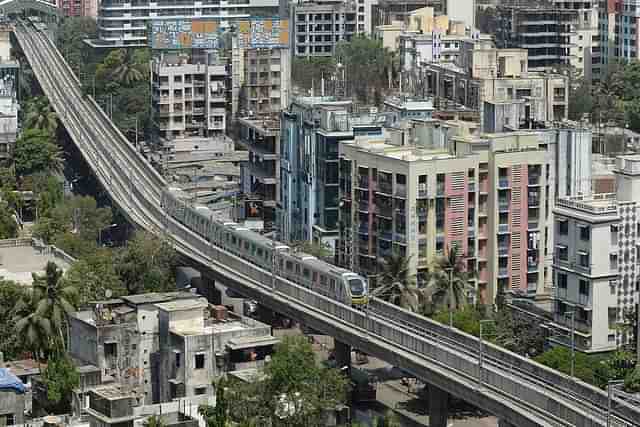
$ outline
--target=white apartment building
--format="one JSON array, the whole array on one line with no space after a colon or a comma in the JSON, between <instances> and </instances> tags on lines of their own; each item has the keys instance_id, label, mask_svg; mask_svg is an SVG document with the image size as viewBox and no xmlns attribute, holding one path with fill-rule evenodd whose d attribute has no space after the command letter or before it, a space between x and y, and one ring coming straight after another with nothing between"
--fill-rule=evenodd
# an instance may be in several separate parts
<instances>
[{"instance_id":1,"label":"white apartment building","mask_svg":"<svg viewBox=\"0 0 640 427\"><path fill-rule=\"evenodd\" d=\"M577 349L587 352L599 352L615 350L619 345L627 343L629 337L619 329L626 311L635 310L639 300L638 285L640 278L638 243L640 238L640 220L638 213L640 198L640 155L618 156L615 169L617 193L561 198L556 202L554 234L554 260L553 267L555 279L554 308L554 326L565 330L568 335L552 337L554 341L568 346L569 333L573 322Z\"/></svg>"},{"instance_id":2,"label":"white apartment building","mask_svg":"<svg viewBox=\"0 0 640 427\"><path fill-rule=\"evenodd\" d=\"M98 45L102 47L120 47L147 46L148 38L148 26L152 20L163 19L188 19L192 18L218 20L223 27L228 26L235 21L258 16L274 17L279 15L279 0L249 0L241 2L233 1L207 0L102 0L98 12Z\"/></svg>"},{"instance_id":3,"label":"white apartment building","mask_svg":"<svg viewBox=\"0 0 640 427\"><path fill-rule=\"evenodd\" d=\"M190 58L177 55L162 55L154 57L151 64L152 78L152 107L154 111L154 121L160 139L168 140L178 138L197 136L202 137L225 133L226 128L226 122L230 73L226 58L217 58L208 63L191 63Z\"/></svg>"}]
</instances>

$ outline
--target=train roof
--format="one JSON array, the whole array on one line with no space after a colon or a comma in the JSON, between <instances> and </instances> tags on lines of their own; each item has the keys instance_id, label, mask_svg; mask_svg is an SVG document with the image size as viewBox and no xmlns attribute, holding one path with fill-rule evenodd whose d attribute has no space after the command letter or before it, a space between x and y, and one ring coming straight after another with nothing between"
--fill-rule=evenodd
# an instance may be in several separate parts
<instances>
[{"instance_id":1,"label":"train roof","mask_svg":"<svg viewBox=\"0 0 640 427\"><path fill-rule=\"evenodd\" d=\"M243 239L253 243L258 244L264 247L268 247L270 248L274 246L279 247L289 247L288 246L277 241L271 239L261 234L255 232L243 227L239 227L231 226L234 230L234 234Z\"/></svg>"}]
</instances>

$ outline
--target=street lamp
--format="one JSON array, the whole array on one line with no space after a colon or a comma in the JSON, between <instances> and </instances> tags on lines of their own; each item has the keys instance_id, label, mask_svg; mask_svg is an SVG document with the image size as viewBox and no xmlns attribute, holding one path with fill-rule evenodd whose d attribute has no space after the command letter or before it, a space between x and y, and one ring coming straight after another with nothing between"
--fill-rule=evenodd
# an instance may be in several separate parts
<instances>
[{"instance_id":1,"label":"street lamp","mask_svg":"<svg viewBox=\"0 0 640 427\"><path fill-rule=\"evenodd\" d=\"M483 379L482 372L483 368L484 350L484 340L483 342L484 337L483 332L484 334L484 324L495 323L495 321L490 319L479 320L479 386L482 387L483 383Z\"/></svg>"},{"instance_id":2,"label":"street lamp","mask_svg":"<svg viewBox=\"0 0 640 427\"><path fill-rule=\"evenodd\" d=\"M114 223L100 229L99 231L98 242L98 246L101 247L102 245L102 232L107 229L113 228L118 226L119 225Z\"/></svg>"}]
</instances>

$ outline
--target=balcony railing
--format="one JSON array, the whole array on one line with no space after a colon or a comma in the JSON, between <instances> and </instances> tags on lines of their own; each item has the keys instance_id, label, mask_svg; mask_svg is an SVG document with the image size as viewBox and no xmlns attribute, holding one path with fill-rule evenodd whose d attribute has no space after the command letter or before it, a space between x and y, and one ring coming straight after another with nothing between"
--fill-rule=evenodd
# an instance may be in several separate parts
<instances>
[{"instance_id":1,"label":"balcony railing","mask_svg":"<svg viewBox=\"0 0 640 427\"><path fill-rule=\"evenodd\" d=\"M359 178L358 176L358 187L368 189L369 187L369 181L368 177L364 177L360 176Z\"/></svg>"},{"instance_id":2,"label":"balcony railing","mask_svg":"<svg viewBox=\"0 0 640 427\"><path fill-rule=\"evenodd\" d=\"M393 236L393 241L395 242L402 243L406 243L406 235L401 233L394 233Z\"/></svg>"},{"instance_id":3,"label":"balcony railing","mask_svg":"<svg viewBox=\"0 0 640 427\"><path fill-rule=\"evenodd\" d=\"M428 213L427 209L425 208L417 208L417 214L418 218L426 218Z\"/></svg>"},{"instance_id":4,"label":"balcony railing","mask_svg":"<svg viewBox=\"0 0 640 427\"><path fill-rule=\"evenodd\" d=\"M501 277L508 277L509 273L508 272L508 268L506 267L500 267L498 270L498 276Z\"/></svg>"},{"instance_id":5,"label":"balcony railing","mask_svg":"<svg viewBox=\"0 0 640 427\"><path fill-rule=\"evenodd\" d=\"M360 201L358 204L358 210L364 212L369 212L370 206L368 202L369 201Z\"/></svg>"},{"instance_id":6,"label":"balcony railing","mask_svg":"<svg viewBox=\"0 0 640 427\"><path fill-rule=\"evenodd\" d=\"M586 320L574 318L573 325L575 328L575 330L586 333L591 333L592 324L590 320ZM554 318L555 323L562 325L571 329L572 323L571 317L563 313L555 313Z\"/></svg>"},{"instance_id":7,"label":"balcony railing","mask_svg":"<svg viewBox=\"0 0 640 427\"><path fill-rule=\"evenodd\" d=\"M381 181L379 181L378 184L378 190L376 190L380 193L388 194L392 194L392 184L387 182Z\"/></svg>"},{"instance_id":8,"label":"balcony railing","mask_svg":"<svg viewBox=\"0 0 640 427\"><path fill-rule=\"evenodd\" d=\"M510 205L508 201L500 201L499 204L499 211L508 211Z\"/></svg>"},{"instance_id":9,"label":"balcony railing","mask_svg":"<svg viewBox=\"0 0 640 427\"><path fill-rule=\"evenodd\" d=\"M378 234L379 239L390 241L394 240L393 239L393 233L389 230L380 230Z\"/></svg>"},{"instance_id":10,"label":"balcony railing","mask_svg":"<svg viewBox=\"0 0 640 427\"><path fill-rule=\"evenodd\" d=\"M539 225L539 219L537 218L529 218L528 221L528 229L537 229Z\"/></svg>"},{"instance_id":11,"label":"balcony railing","mask_svg":"<svg viewBox=\"0 0 640 427\"><path fill-rule=\"evenodd\" d=\"M392 216L393 210L391 206L379 205L377 205L376 214L384 217L391 218Z\"/></svg>"},{"instance_id":12,"label":"balcony railing","mask_svg":"<svg viewBox=\"0 0 640 427\"><path fill-rule=\"evenodd\" d=\"M498 227L498 233L509 233L509 224L499 224Z\"/></svg>"},{"instance_id":13,"label":"balcony railing","mask_svg":"<svg viewBox=\"0 0 640 427\"><path fill-rule=\"evenodd\" d=\"M507 256L509 253L510 248L507 246L503 247L498 247L498 252L499 256Z\"/></svg>"},{"instance_id":14,"label":"balcony railing","mask_svg":"<svg viewBox=\"0 0 640 427\"><path fill-rule=\"evenodd\" d=\"M395 189L394 195L398 197L406 197L407 192L406 185L400 184L396 184Z\"/></svg>"},{"instance_id":15,"label":"balcony railing","mask_svg":"<svg viewBox=\"0 0 640 427\"><path fill-rule=\"evenodd\" d=\"M528 178L528 185L531 186L535 186L540 185L540 176L538 175L529 175Z\"/></svg>"},{"instance_id":16,"label":"balcony railing","mask_svg":"<svg viewBox=\"0 0 640 427\"><path fill-rule=\"evenodd\" d=\"M436 195L439 196L444 196L445 192L445 187L444 183L438 183L436 189Z\"/></svg>"},{"instance_id":17,"label":"balcony railing","mask_svg":"<svg viewBox=\"0 0 640 427\"><path fill-rule=\"evenodd\" d=\"M500 177L498 181L498 187L501 188L509 188L509 178L507 177Z\"/></svg>"},{"instance_id":18,"label":"balcony railing","mask_svg":"<svg viewBox=\"0 0 640 427\"><path fill-rule=\"evenodd\" d=\"M468 185L468 191L471 192L475 192L476 187L474 182L470 182Z\"/></svg>"}]
</instances>

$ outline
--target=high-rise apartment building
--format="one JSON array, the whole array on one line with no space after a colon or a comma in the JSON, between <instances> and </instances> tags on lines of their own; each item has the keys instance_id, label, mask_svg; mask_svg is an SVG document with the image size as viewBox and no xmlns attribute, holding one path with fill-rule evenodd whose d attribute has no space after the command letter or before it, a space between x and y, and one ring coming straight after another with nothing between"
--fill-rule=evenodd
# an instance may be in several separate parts
<instances>
[{"instance_id":1,"label":"high-rise apartment building","mask_svg":"<svg viewBox=\"0 0 640 427\"><path fill-rule=\"evenodd\" d=\"M393 253L409 258L410 274L416 274L421 283L436 257L444 255L449 248L456 247L468 270L478 272L473 280L484 302L492 302L498 292L510 292L532 296L548 292L545 286L546 227L554 194L552 170L546 146L535 132L511 132L498 134L453 136L455 151L389 144L382 138L357 138L352 142L341 144L340 169L341 208L340 213L340 239L337 249L337 258L339 262L373 278L379 273L380 260Z\"/></svg>"},{"instance_id":2,"label":"high-rise apartment building","mask_svg":"<svg viewBox=\"0 0 640 427\"><path fill-rule=\"evenodd\" d=\"M334 246L338 233L338 211L339 205L338 174L338 155L341 142L352 139L356 134L371 134L380 135L382 131L382 124L376 115L350 113L351 101L338 101L332 97L299 97L294 99L289 109L282 114L280 173L279 177L280 195L278 221L279 238L286 241L311 241L320 242Z\"/></svg>"},{"instance_id":3,"label":"high-rise apartment building","mask_svg":"<svg viewBox=\"0 0 640 427\"><path fill-rule=\"evenodd\" d=\"M80 17L89 17L96 18L98 12L99 0L57 0L57 5L62 11L65 16Z\"/></svg>"},{"instance_id":4,"label":"high-rise apartment building","mask_svg":"<svg viewBox=\"0 0 640 427\"><path fill-rule=\"evenodd\" d=\"M259 17L279 17L279 0L250 0L243 2L231 2L215 0L183 0L175 2L146 0L102 0L99 5L98 16L98 40L95 44L102 47L135 46L148 46L149 26L153 20L189 19L196 18L200 20L214 20L223 25L229 26L236 21Z\"/></svg>"},{"instance_id":5,"label":"high-rise apartment building","mask_svg":"<svg viewBox=\"0 0 640 427\"><path fill-rule=\"evenodd\" d=\"M587 352L611 351L628 342L632 334L623 330L620 325L625 323L627 314L635 312L640 301L640 272L638 268L640 233L640 223L638 214L640 195L640 157L633 155L618 157L615 171L617 192L557 199L555 210L554 241L555 246L553 268L555 277L554 310L555 326L567 330L567 337L553 337L555 341L569 346L569 333L573 325L575 331L575 344L578 349Z\"/></svg>"},{"instance_id":6,"label":"high-rise apartment building","mask_svg":"<svg viewBox=\"0 0 640 427\"><path fill-rule=\"evenodd\" d=\"M227 58L208 56L195 64L188 55L178 55L162 54L153 58L151 66L152 76L152 107L154 114L154 122L158 137L165 140L194 136L207 137L226 132L227 106L229 102L230 71Z\"/></svg>"},{"instance_id":7,"label":"high-rise apartment building","mask_svg":"<svg viewBox=\"0 0 640 427\"><path fill-rule=\"evenodd\" d=\"M292 5L291 16L291 23L294 33L292 44L295 56L303 57L320 56L333 56L337 45L341 41L350 41L355 34L365 34L364 21L359 25L358 7L355 2L344 0L336 0L324 1L320 0L312 2L304 2Z\"/></svg>"},{"instance_id":8,"label":"high-rise apartment building","mask_svg":"<svg viewBox=\"0 0 640 427\"><path fill-rule=\"evenodd\" d=\"M640 34L638 31L640 27L640 5L634 0L600 0L599 15L600 26L601 56L601 62L604 66L616 60L620 60L627 61L637 59L640 51Z\"/></svg>"}]
</instances>

